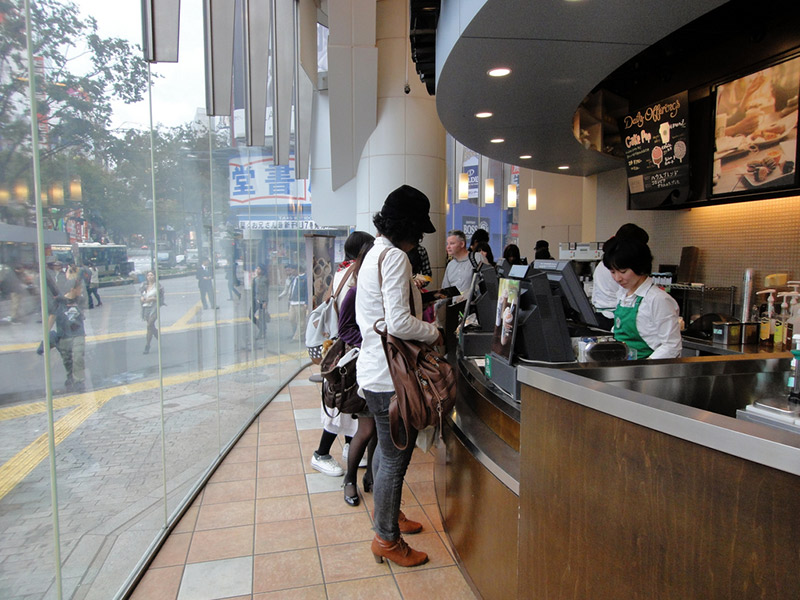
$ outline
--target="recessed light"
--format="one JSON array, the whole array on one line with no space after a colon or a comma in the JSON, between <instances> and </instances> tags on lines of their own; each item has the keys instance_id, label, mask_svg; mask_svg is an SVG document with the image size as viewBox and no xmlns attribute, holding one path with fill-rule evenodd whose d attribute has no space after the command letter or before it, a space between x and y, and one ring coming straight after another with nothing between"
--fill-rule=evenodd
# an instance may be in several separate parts
<instances>
[{"instance_id":1,"label":"recessed light","mask_svg":"<svg viewBox=\"0 0 800 600\"><path fill-rule=\"evenodd\" d=\"M532 156L527 154L526 155L522 155L518 158L525 160L532 158Z\"/></svg>"},{"instance_id":2,"label":"recessed light","mask_svg":"<svg viewBox=\"0 0 800 600\"><path fill-rule=\"evenodd\" d=\"M490 140L491 142L492 143L497 144L502 143L506 140L503 138L494 138Z\"/></svg>"},{"instance_id":3,"label":"recessed light","mask_svg":"<svg viewBox=\"0 0 800 600\"><path fill-rule=\"evenodd\" d=\"M479 112L475 114L475 117L481 119L488 118L493 116L493 112L484 111L486 112Z\"/></svg>"},{"instance_id":4,"label":"recessed light","mask_svg":"<svg viewBox=\"0 0 800 600\"><path fill-rule=\"evenodd\" d=\"M570 166L564 165L558 167L559 170L568 170Z\"/></svg>"},{"instance_id":5,"label":"recessed light","mask_svg":"<svg viewBox=\"0 0 800 600\"><path fill-rule=\"evenodd\" d=\"M503 67L497 67L499 68L494 68L488 71L488 75L495 77L503 77L508 75L511 73L511 69Z\"/></svg>"}]
</instances>

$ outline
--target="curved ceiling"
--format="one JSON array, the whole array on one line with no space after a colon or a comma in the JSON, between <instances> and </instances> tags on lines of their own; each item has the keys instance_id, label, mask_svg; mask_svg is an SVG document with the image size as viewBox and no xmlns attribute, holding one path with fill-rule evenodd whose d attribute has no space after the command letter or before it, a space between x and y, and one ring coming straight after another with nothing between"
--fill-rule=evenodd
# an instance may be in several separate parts
<instances>
[{"instance_id":1,"label":"curved ceiling","mask_svg":"<svg viewBox=\"0 0 800 600\"><path fill-rule=\"evenodd\" d=\"M722 4L723 0L682 0L665 2L661 0L605 0L601 2L590 0L486 0L455 42L446 57L436 56L441 61L436 83L437 112L446 130L468 148L499 161L537 170L583 176L622 167L623 161L582 147L573 135L573 115L587 94L621 65L667 35ZM511 74L501 79L488 76L487 71L496 66L510 67ZM478 120L474 115L481 111L493 112L493 117ZM492 138L503 138L504 143L491 143ZM462 0L461 5L474 5L474 1ZM531 155L531 159L521 160L520 155ZM568 171L557 169L568 164Z\"/></svg>"}]
</instances>

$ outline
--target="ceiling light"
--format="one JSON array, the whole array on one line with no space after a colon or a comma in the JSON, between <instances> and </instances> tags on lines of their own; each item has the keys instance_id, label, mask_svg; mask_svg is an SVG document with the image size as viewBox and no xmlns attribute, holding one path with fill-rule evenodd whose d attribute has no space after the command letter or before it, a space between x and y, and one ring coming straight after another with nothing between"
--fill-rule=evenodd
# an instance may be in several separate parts
<instances>
[{"instance_id":1,"label":"ceiling light","mask_svg":"<svg viewBox=\"0 0 800 600\"><path fill-rule=\"evenodd\" d=\"M537 209L537 194L535 188L528 188L528 210L532 211Z\"/></svg>"},{"instance_id":2,"label":"ceiling light","mask_svg":"<svg viewBox=\"0 0 800 600\"><path fill-rule=\"evenodd\" d=\"M526 160L532 158L532 156L528 154L524 155L521 155L519 158L523 160Z\"/></svg>"},{"instance_id":3,"label":"ceiling light","mask_svg":"<svg viewBox=\"0 0 800 600\"><path fill-rule=\"evenodd\" d=\"M482 119L492 117L494 113L490 112L486 111L487 112L479 112L475 114L475 117L478 118Z\"/></svg>"},{"instance_id":4,"label":"ceiling light","mask_svg":"<svg viewBox=\"0 0 800 600\"><path fill-rule=\"evenodd\" d=\"M492 142L490 143L497 144L502 143L506 140L503 138L494 138L490 140Z\"/></svg>"},{"instance_id":5,"label":"ceiling light","mask_svg":"<svg viewBox=\"0 0 800 600\"><path fill-rule=\"evenodd\" d=\"M517 188L516 184L509 184L507 187L507 208L515 208L517 205Z\"/></svg>"},{"instance_id":6,"label":"ceiling light","mask_svg":"<svg viewBox=\"0 0 800 600\"><path fill-rule=\"evenodd\" d=\"M484 204L494 204L494 178L487 178L484 183L485 185L485 189Z\"/></svg>"},{"instance_id":7,"label":"ceiling light","mask_svg":"<svg viewBox=\"0 0 800 600\"><path fill-rule=\"evenodd\" d=\"M469 174L467 173L463 172L459 174L458 193L457 197L459 201L462 200L467 200L469 196Z\"/></svg>"},{"instance_id":8,"label":"ceiling light","mask_svg":"<svg viewBox=\"0 0 800 600\"><path fill-rule=\"evenodd\" d=\"M494 68L488 71L488 75L494 77L503 77L508 75L512 72L509 68L503 67L497 67L499 68Z\"/></svg>"},{"instance_id":9,"label":"ceiling light","mask_svg":"<svg viewBox=\"0 0 800 600\"><path fill-rule=\"evenodd\" d=\"M567 165L562 165L557 167L559 168L557 169L562 170L568 170L569 168L569 166Z\"/></svg>"}]
</instances>

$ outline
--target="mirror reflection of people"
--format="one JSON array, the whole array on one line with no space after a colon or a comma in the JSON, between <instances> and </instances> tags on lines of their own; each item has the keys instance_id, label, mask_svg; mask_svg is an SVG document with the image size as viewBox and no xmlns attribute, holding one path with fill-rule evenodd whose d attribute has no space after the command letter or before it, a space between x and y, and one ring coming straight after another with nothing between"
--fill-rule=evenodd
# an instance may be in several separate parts
<instances>
[{"instance_id":1,"label":"mirror reflection of people","mask_svg":"<svg viewBox=\"0 0 800 600\"><path fill-rule=\"evenodd\" d=\"M288 297L288 305L289 321L293 329L292 334L288 337L295 341L302 341L305 336L305 324L307 320L307 301L308 295L306 274L302 269L298 269L298 265L290 264L285 266L286 282L284 290L279 294L279 298Z\"/></svg>"},{"instance_id":2,"label":"mirror reflection of people","mask_svg":"<svg viewBox=\"0 0 800 600\"><path fill-rule=\"evenodd\" d=\"M267 266L261 263L256 269L256 274L254 279L252 292L253 296L253 307L255 316L255 320L258 330L254 339L260 339L266 336L266 324L271 319L268 311L269 291L269 281L267 273Z\"/></svg>"},{"instance_id":3,"label":"mirror reflection of people","mask_svg":"<svg viewBox=\"0 0 800 600\"><path fill-rule=\"evenodd\" d=\"M617 306L614 313L614 337L636 350L638 359L678 358L682 348L678 304L672 297L656 285L649 275L652 269L652 254L647 244L638 239L614 237L604 247L603 261L620 287L617 297Z\"/></svg>"},{"instance_id":4,"label":"mirror reflection of people","mask_svg":"<svg viewBox=\"0 0 800 600\"><path fill-rule=\"evenodd\" d=\"M61 357L66 373L65 388L67 392L85 392L85 344L84 311L86 304L83 280L78 276L78 268L68 268L67 275L67 291L56 299L57 306L55 319L57 339L56 347Z\"/></svg>"}]
</instances>

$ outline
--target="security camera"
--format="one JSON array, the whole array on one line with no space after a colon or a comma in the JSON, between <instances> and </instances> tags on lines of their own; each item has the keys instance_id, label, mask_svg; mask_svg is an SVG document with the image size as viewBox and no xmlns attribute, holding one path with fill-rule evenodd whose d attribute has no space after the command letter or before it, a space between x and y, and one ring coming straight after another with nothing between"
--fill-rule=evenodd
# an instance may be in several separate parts
<instances>
[{"instance_id":1,"label":"security camera","mask_svg":"<svg viewBox=\"0 0 800 600\"><path fill-rule=\"evenodd\" d=\"M410 94L411 89L409 84L407 82L404 87L404 93L406 94Z\"/></svg>"}]
</instances>

